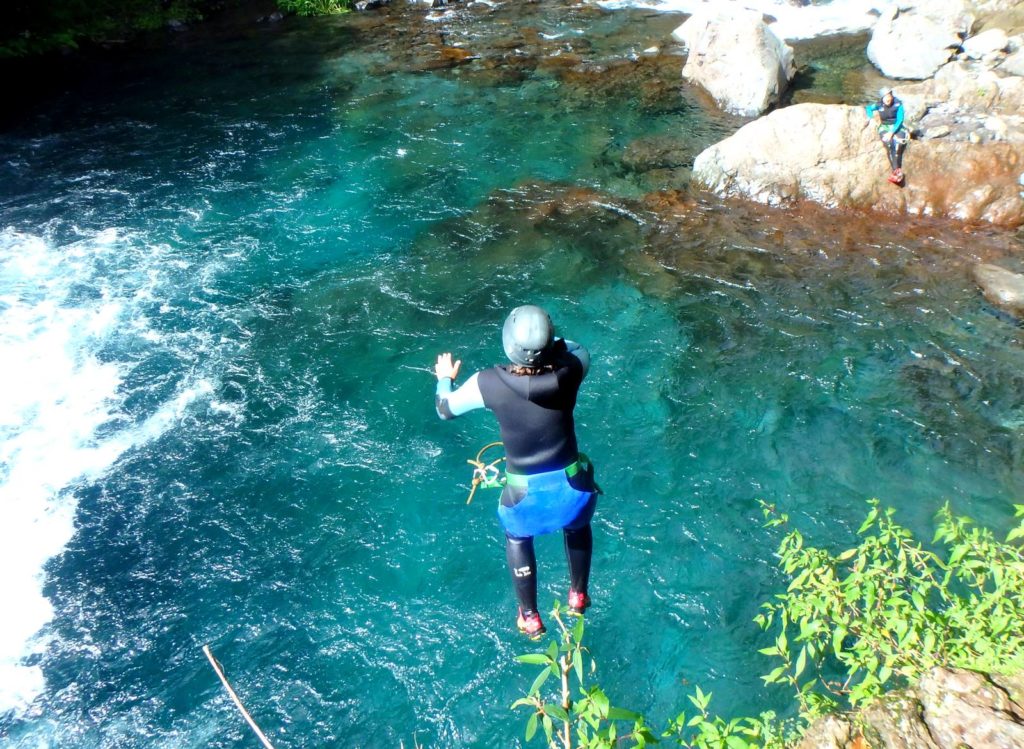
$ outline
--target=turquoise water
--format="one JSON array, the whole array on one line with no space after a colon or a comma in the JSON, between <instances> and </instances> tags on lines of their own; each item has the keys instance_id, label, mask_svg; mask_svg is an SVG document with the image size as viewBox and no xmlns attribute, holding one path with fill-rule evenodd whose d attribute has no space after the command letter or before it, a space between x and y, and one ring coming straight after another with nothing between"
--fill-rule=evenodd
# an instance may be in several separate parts
<instances>
[{"instance_id":1,"label":"turquoise water","mask_svg":"<svg viewBox=\"0 0 1024 749\"><path fill-rule=\"evenodd\" d=\"M772 566L777 535L761 528L757 498L788 512L812 542L838 548L851 542L870 496L895 505L902 521L926 536L942 503L1004 528L1022 494L1020 433L1024 420L1021 329L986 305L969 278L970 262L1019 253L1020 236L922 223L885 225L870 217L759 209L686 192L686 167L696 153L741 124L714 114L678 80L679 59L665 44L678 18L543 3L515 9L477 5L437 18L411 11L225 30L211 40L197 33L117 74L53 101L1 137L0 310L10 399L0 424L6 564L20 574L6 595L23 626L5 631L0 737L14 747L241 747L255 744L200 651L208 642L257 720L278 747L518 746L525 721L506 710L532 678L512 657L531 648L513 632L514 604L490 494L466 506L470 457L498 431L486 413L443 424L433 415L431 366L438 351L453 350L471 370L500 361L499 325L508 309L527 301L547 306L562 333L589 346L595 361L577 408L578 433L606 492L598 512L589 635L603 685L618 703L669 718L698 683L725 715L786 708L786 694L761 687L764 639L750 619L784 581ZM538 540L543 604L566 594L561 540ZM442 41L474 52L465 64L439 68Z\"/></svg>"}]
</instances>

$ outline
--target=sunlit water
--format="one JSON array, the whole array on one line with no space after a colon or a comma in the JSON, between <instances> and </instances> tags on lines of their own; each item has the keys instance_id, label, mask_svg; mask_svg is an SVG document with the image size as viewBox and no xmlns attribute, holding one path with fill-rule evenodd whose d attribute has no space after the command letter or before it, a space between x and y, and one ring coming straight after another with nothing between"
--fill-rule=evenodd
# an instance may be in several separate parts
<instances>
[{"instance_id":1,"label":"sunlit water","mask_svg":"<svg viewBox=\"0 0 1024 749\"><path fill-rule=\"evenodd\" d=\"M589 346L594 363L577 408L578 432L605 489L595 525L594 607L586 621L600 680L617 703L669 718L698 683L724 715L788 708L787 694L762 687L764 637L750 620L784 581L772 564L777 532L762 529L758 498L788 513L811 541L837 549L852 542L869 497L880 497L923 536L942 503L1003 529L1022 494L1020 435L1024 422L1022 331L984 302L968 274L972 261L995 258L1014 268L1019 236L939 225L894 224L818 211L768 211L684 191L692 156L742 123L716 114L678 79L680 59L667 40L679 18L545 3L513 9L478 4L448 15L408 11L252 27L207 40L198 32L125 74L82 86L0 137L0 351L4 364L0 433L4 567L0 740L13 747L244 747L254 742L200 650L208 642L254 715L278 747L517 746L525 720L507 709L533 678L512 656L530 649L518 636L492 494L466 505L470 457L498 431L486 413L443 424L433 414L431 365L438 351L453 350L470 370L500 361L499 324L510 307L529 301L547 306L562 333ZM566 593L560 538L539 540L543 605ZM456 66L441 45L469 49L474 57Z\"/></svg>"}]
</instances>

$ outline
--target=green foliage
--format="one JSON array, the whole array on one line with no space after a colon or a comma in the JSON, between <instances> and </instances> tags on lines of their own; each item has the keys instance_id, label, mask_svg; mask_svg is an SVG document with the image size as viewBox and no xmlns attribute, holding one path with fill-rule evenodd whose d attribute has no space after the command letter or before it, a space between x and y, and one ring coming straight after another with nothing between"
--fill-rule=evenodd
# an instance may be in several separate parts
<instances>
[{"instance_id":1,"label":"green foliage","mask_svg":"<svg viewBox=\"0 0 1024 749\"><path fill-rule=\"evenodd\" d=\"M640 713L613 705L603 690L588 680L596 671L596 664L583 642L585 627L582 617L572 622L566 620L566 613L557 602L552 614L560 632L559 639L551 641L545 651L518 656L521 663L540 667L527 694L513 703L512 708L526 708L530 711L525 730L526 742L532 741L541 730L548 746L557 749L598 749L641 748L670 739L672 745L689 749L754 749L758 747L783 749L782 725L768 712L758 719L744 718L726 721L707 712L712 697L698 689L689 698L696 710L692 715L682 712L661 732L655 732Z\"/></svg>"},{"instance_id":2,"label":"green foliage","mask_svg":"<svg viewBox=\"0 0 1024 749\"><path fill-rule=\"evenodd\" d=\"M786 591L764 605L755 620L775 637L773 645L760 651L780 663L763 678L766 683L785 684L794 690L800 710L799 719L782 722L771 713L728 720L708 713L711 697L699 688L687 698L696 711L679 713L660 733L651 728L644 715L612 705L604 690L589 681L597 667L583 641L584 621L568 624L558 603L552 613L561 635L542 652L519 656L519 662L540 667L527 694L512 705L530 710L524 737L529 743L541 731L551 749L610 749L659 743L689 749L778 749L794 744L810 721L824 713L858 706L888 690L907 685L935 665L951 666L986 672L1014 672L1024 667L1024 553L1017 541L1024 538L1024 505L1015 507L1019 523L1002 542L967 518L954 516L947 505L938 515L937 551L928 550L893 519L895 512L872 500L857 546L835 554L806 545L799 531L789 530L778 547L779 567L792 578ZM769 527L783 527L789 520L762 503Z\"/></svg>"},{"instance_id":3,"label":"green foliage","mask_svg":"<svg viewBox=\"0 0 1024 749\"><path fill-rule=\"evenodd\" d=\"M761 651L780 660L780 665L763 677L766 682L788 684L795 690L802 712L807 718L841 708L856 707L886 691L911 683L934 665L952 666L985 672L1018 670L1024 666L1024 553L1014 541L1024 536L1024 519L1000 543L989 530L977 527L969 518L954 516L947 505L938 515L938 530L932 543L940 545L939 552L928 551L894 520L894 510L881 508L872 500L869 513L859 532L861 543L836 555L804 544L803 536L794 529L783 538L778 551L780 567L792 577L787 590L765 605L757 623L776 634L774 645ZM770 508L765 508L770 527L784 525L786 516L773 517ZM1017 517L1024 518L1024 506L1016 506Z\"/></svg>"},{"instance_id":4,"label":"green foliage","mask_svg":"<svg viewBox=\"0 0 1024 749\"><path fill-rule=\"evenodd\" d=\"M316 16L335 15L347 12L351 9L351 0L277 0L277 5L282 11L302 16Z\"/></svg>"},{"instance_id":5,"label":"green foliage","mask_svg":"<svg viewBox=\"0 0 1024 749\"><path fill-rule=\"evenodd\" d=\"M212 0L174 0L170 3L159 0L54 0L40 3L16 3L0 21L0 59L42 54L61 49L77 49L82 41L104 42L121 41L134 33L162 28L172 21L191 22L202 19L202 10Z\"/></svg>"}]
</instances>

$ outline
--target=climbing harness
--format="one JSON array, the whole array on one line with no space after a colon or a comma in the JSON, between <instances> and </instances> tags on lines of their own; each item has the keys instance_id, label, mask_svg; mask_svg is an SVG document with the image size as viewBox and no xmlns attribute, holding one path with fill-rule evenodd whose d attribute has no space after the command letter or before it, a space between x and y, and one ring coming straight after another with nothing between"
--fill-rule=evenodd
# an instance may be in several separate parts
<instances>
[{"instance_id":1,"label":"climbing harness","mask_svg":"<svg viewBox=\"0 0 1024 749\"><path fill-rule=\"evenodd\" d=\"M467 459L467 463L474 466L471 489L466 504L470 504L478 487L489 488L504 488L507 479L501 473L499 466L505 459L504 455L488 463L483 463L483 456L489 449L504 445L500 440L486 445L477 453L476 459Z\"/></svg>"}]
</instances>

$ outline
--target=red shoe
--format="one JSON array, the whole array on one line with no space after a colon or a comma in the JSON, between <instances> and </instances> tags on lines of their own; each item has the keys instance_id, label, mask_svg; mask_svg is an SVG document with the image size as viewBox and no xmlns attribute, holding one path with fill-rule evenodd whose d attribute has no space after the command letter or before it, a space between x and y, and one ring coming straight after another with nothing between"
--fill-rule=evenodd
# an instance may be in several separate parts
<instances>
[{"instance_id":1,"label":"red shoe","mask_svg":"<svg viewBox=\"0 0 1024 749\"><path fill-rule=\"evenodd\" d=\"M520 632L526 635L533 640L539 639L546 631L546 628L537 612L530 612L524 615L523 611L520 609L518 613L517 622L517 627Z\"/></svg>"},{"instance_id":2,"label":"red shoe","mask_svg":"<svg viewBox=\"0 0 1024 749\"><path fill-rule=\"evenodd\" d=\"M904 177L901 169L894 169L887 180L894 184L899 185L903 183Z\"/></svg>"},{"instance_id":3,"label":"red shoe","mask_svg":"<svg viewBox=\"0 0 1024 749\"><path fill-rule=\"evenodd\" d=\"M585 610L591 606L591 598L585 593L580 593L570 589L568 596L568 609L570 614L582 616Z\"/></svg>"}]
</instances>

